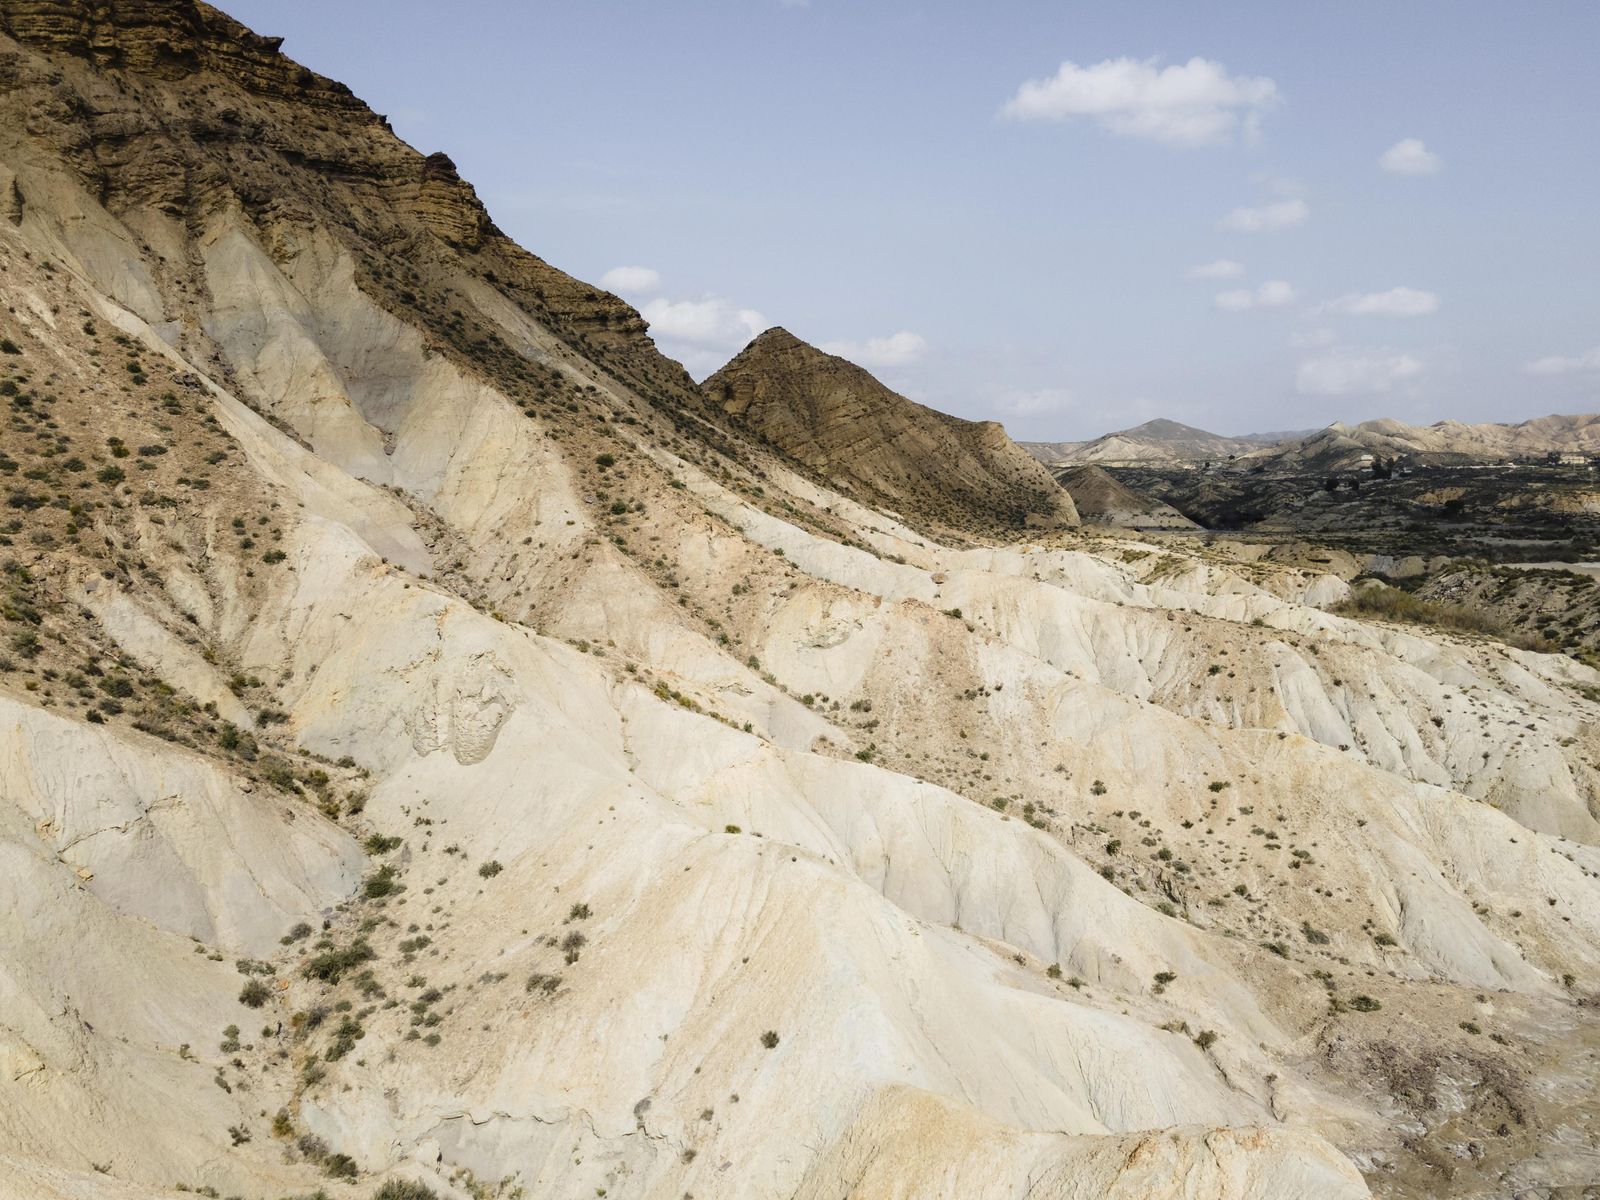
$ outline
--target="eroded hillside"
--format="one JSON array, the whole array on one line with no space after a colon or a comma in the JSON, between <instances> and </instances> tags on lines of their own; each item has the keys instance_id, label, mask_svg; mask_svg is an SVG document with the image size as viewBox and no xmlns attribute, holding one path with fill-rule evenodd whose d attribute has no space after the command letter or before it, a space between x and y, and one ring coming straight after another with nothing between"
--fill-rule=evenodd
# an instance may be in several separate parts
<instances>
[{"instance_id":1,"label":"eroded hillside","mask_svg":"<svg viewBox=\"0 0 1600 1200\"><path fill-rule=\"evenodd\" d=\"M1600 908L1594 671L1482 638L1344 619L1325 612L1348 588L1333 575L1057 529L933 540L970 497L896 519L862 501L915 509L917 491L761 445L654 350L636 313L510 244L444 158L412 152L357 100L203 4L169 0L96 7L0 0L0 365L5 655L0 680L0 1193L29 1197L370 1196L401 1180L450 1196L805 1197L1417 1197L1573 1187L1593 1178Z\"/></svg>"}]
</instances>

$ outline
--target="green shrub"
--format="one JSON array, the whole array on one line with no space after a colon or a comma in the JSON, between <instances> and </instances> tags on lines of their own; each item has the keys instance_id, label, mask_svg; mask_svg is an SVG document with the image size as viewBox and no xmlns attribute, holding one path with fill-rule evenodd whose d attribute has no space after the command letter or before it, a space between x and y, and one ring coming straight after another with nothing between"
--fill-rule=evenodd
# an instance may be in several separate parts
<instances>
[{"instance_id":1,"label":"green shrub","mask_svg":"<svg viewBox=\"0 0 1600 1200\"><path fill-rule=\"evenodd\" d=\"M271 993L269 988L258 978L252 978L245 985L238 997L241 1003L252 1008L260 1008L270 999Z\"/></svg>"},{"instance_id":2,"label":"green shrub","mask_svg":"<svg viewBox=\"0 0 1600 1200\"><path fill-rule=\"evenodd\" d=\"M372 1200L438 1200L437 1194L423 1184L411 1181L397 1180L388 1180L373 1195Z\"/></svg>"},{"instance_id":3,"label":"green shrub","mask_svg":"<svg viewBox=\"0 0 1600 1200\"><path fill-rule=\"evenodd\" d=\"M302 973L305 977L332 984L338 983L345 974L356 967L377 957L365 939L358 938L346 947L330 949L309 959L302 968Z\"/></svg>"},{"instance_id":4,"label":"green shrub","mask_svg":"<svg viewBox=\"0 0 1600 1200\"><path fill-rule=\"evenodd\" d=\"M324 1172L331 1177L353 1180L357 1177L358 1171L357 1164L350 1156L340 1153L330 1154L324 1159L322 1164Z\"/></svg>"}]
</instances>

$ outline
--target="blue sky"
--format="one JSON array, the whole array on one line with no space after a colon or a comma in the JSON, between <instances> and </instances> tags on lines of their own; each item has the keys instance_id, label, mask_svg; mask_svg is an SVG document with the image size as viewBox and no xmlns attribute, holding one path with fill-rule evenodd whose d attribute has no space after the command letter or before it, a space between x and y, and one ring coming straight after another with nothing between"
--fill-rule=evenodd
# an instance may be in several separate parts
<instances>
[{"instance_id":1,"label":"blue sky","mask_svg":"<svg viewBox=\"0 0 1600 1200\"><path fill-rule=\"evenodd\" d=\"M855 358L910 397L967 417L1001 419L1018 438L1075 439L1162 415L1226 433L1313 427L1341 418L1507 420L1600 407L1600 4L1466 0L1052 3L879 0L585 0L532 4L485 0L223 0L228 11L260 32L285 36L285 53L350 85L419 149L448 151L507 232L543 258L592 282L606 277L649 317L662 348L703 376L767 323Z\"/></svg>"}]
</instances>

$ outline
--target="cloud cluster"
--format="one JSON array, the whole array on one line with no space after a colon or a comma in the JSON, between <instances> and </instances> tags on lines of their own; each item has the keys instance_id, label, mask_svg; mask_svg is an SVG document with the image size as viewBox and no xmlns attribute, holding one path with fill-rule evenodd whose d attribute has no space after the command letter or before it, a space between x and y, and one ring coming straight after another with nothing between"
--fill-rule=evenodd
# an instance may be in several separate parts
<instances>
[{"instance_id":1,"label":"cloud cluster","mask_svg":"<svg viewBox=\"0 0 1600 1200\"><path fill-rule=\"evenodd\" d=\"M1351 293L1335 298L1322 307L1326 312L1344 315L1377 316L1400 318L1411 318L1430 315L1438 310L1439 297L1431 292L1400 286L1382 292L1370 293Z\"/></svg>"},{"instance_id":2,"label":"cloud cluster","mask_svg":"<svg viewBox=\"0 0 1600 1200\"><path fill-rule=\"evenodd\" d=\"M1383 170L1396 174L1410 176L1423 176L1437 174L1444 167L1440 157L1427 149L1423 141L1415 138L1406 138L1393 145L1379 158L1378 163Z\"/></svg>"},{"instance_id":3,"label":"cloud cluster","mask_svg":"<svg viewBox=\"0 0 1600 1200\"><path fill-rule=\"evenodd\" d=\"M760 312L713 294L675 300L662 294L662 277L654 268L632 265L611 268L600 277L602 286L618 294L643 302L638 309L650 326L650 335L664 354L679 361L695 378L704 378L770 325Z\"/></svg>"},{"instance_id":4,"label":"cloud cluster","mask_svg":"<svg viewBox=\"0 0 1600 1200\"><path fill-rule=\"evenodd\" d=\"M1398 385L1417 378L1424 371L1422 362L1409 354L1386 350L1351 350L1337 351L1301 362L1296 375L1296 390L1303 395L1333 397L1388 393Z\"/></svg>"},{"instance_id":5,"label":"cloud cluster","mask_svg":"<svg viewBox=\"0 0 1600 1200\"><path fill-rule=\"evenodd\" d=\"M661 278L657 270L640 266L618 266L607 271L600 278L601 287L619 295L650 295L660 290Z\"/></svg>"},{"instance_id":6,"label":"cloud cluster","mask_svg":"<svg viewBox=\"0 0 1600 1200\"><path fill-rule=\"evenodd\" d=\"M1189 269L1187 277L1194 280L1229 279L1238 277L1243 274L1245 269L1242 264L1228 259L1220 259L1209 263L1197 265Z\"/></svg>"},{"instance_id":7,"label":"cloud cluster","mask_svg":"<svg viewBox=\"0 0 1600 1200\"><path fill-rule=\"evenodd\" d=\"M1573 356L1549 356L1538 359L1528 364L1525 369L1530 374L1546 376L1553 376L1589 372L1600 372L1600 345Z\"/></svg>"},{"instance_id":8,"label":"cloud cluster","mask_svg":"<svg viewBox=\"0 0 1600 1200\"><path fill-rule=\"evenodd\" d=\"M673 301L660 296L650 300L640 310L657 337L705 346L738 349L769 326L759 311L740 307L722 297L706 296L701 298Z\"/></svg>"},{"instance_id":9,"label":"cloud cluster","mask_svg":"<svg viewBox=\"0 0 1600 1200\"><path fill-rule=\"evenodd\" d=\"M1238 312L1259 309L1281 308L1291 304L1297 296L1295 290L1288 282L1281 280L1271 280L1263 283L1253 291L1247 288L1228 290L1217 293L1214 299L1215 306L1223 311Z\"/></svg>"},{"instance_id":10,"label":"cloud cluster","mask_svg":"<svg viewBox=\"0 0 1600 1200\"><path fill-rule=\"evenodd\" d=\"M1310 208L1303 199L1293 198L1253 207L1238 207L1228 214L1217 224L1218 231L1242 233L1272 232L1293 227L1302 224L1310 215Z\"/></svg>"},{"instance_id":11,"label":"cloud cluster","mask_svg":"<svg viewBox=\"0 0 1600 1200\"><path fill-rule=\"evenodd\" d=\"M844 340L823 342L819 347L824 351L850 360L863 367L878 368L902 366L915 361L923 355L927 342L919 335L909 331L899 331L891 335L859 341Z\"/></svg>"},{"instance_id":12,"label":"cloud cluster","mask_svg":"<svg viewBox=\"0 0 1600 1200\"><path fill-rule=\"evenodd\" d=\"M1124 57L1086 66L1064 61L1054 76L1025 82L1001 111L1009 119L1061 121L1088 116L1112 133L1190 147L1229 142L1241 128L1249 139L1257 132L1260 115L1279 101L1277 86L1271 78L1231 76L1221 63L1194 56L1187 63L1160 68L1156 59L1139 60Z\"/></svg>"}]
</instances>

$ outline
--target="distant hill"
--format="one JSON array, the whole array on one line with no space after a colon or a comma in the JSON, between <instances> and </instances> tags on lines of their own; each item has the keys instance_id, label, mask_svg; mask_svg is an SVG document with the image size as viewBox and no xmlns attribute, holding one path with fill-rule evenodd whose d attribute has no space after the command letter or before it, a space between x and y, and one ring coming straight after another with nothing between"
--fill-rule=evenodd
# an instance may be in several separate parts
<instances>
[{"instance_id":1,"label":"distant hill","mask_svg":"<svg viewBox=\"0 0 1600 1200\"><path fill-rule=\"evenodd\" d=\"M1362 465L1365 456L1406 459L1419 465L1458 465L1542 456L1551 453L1600 454L1600 415L1552 415L1515 424L1440 422L1427 426L1414 426L1388 417L1350 425L1338 422L1302 438L1253 451L1249 458L1272 469L1320 471L1349 469Z\"/></svg>"},{"instance_id":2,"label":"distant hill","mask_svg":"<svg viewBox=\"0 0 1600 1200\"><path fill-rule=\"evenodd\" d=\"M1155 419L1130 429L1114 432L1085 442L1031 442L1022 444L1035 457L1048 464L1084 463L1153 465L1164 462L1182 462L1220 460L1247 454L1280 441L1301 437L1302 433L1262 434L1226 437L1167 419Z\"/></svg>"},{"instance_id":3,"label":"distant hill","mask_svg":"<svg viewBox=\"0 0 1600 1200\"><path fill-rule=\"evenodd\" d=\"M890 506L914 523L920 518L954 528L999 526L1065 527L1079 523L1071 498L1041 465L1011 441L997 422L972 422L935 411L895 393L857 365L817 349L783 329L775 327L763 333L701 386L706 398L735 423L866 502Z\"/></svg>"},{"instance_id":4,"label":"distant hill","mask_svg":"<svg viewBox=\"0 0 1600 1200\"><path fill-rule=\"evenodd\" d=\"M1199 529L1198 525L1173 507L1126 486L1096 464L1082 464L1058 469L1056 478L1072 497L1080 516L1086 523L1141 530Z\"/></svg>"}]
</instances>

